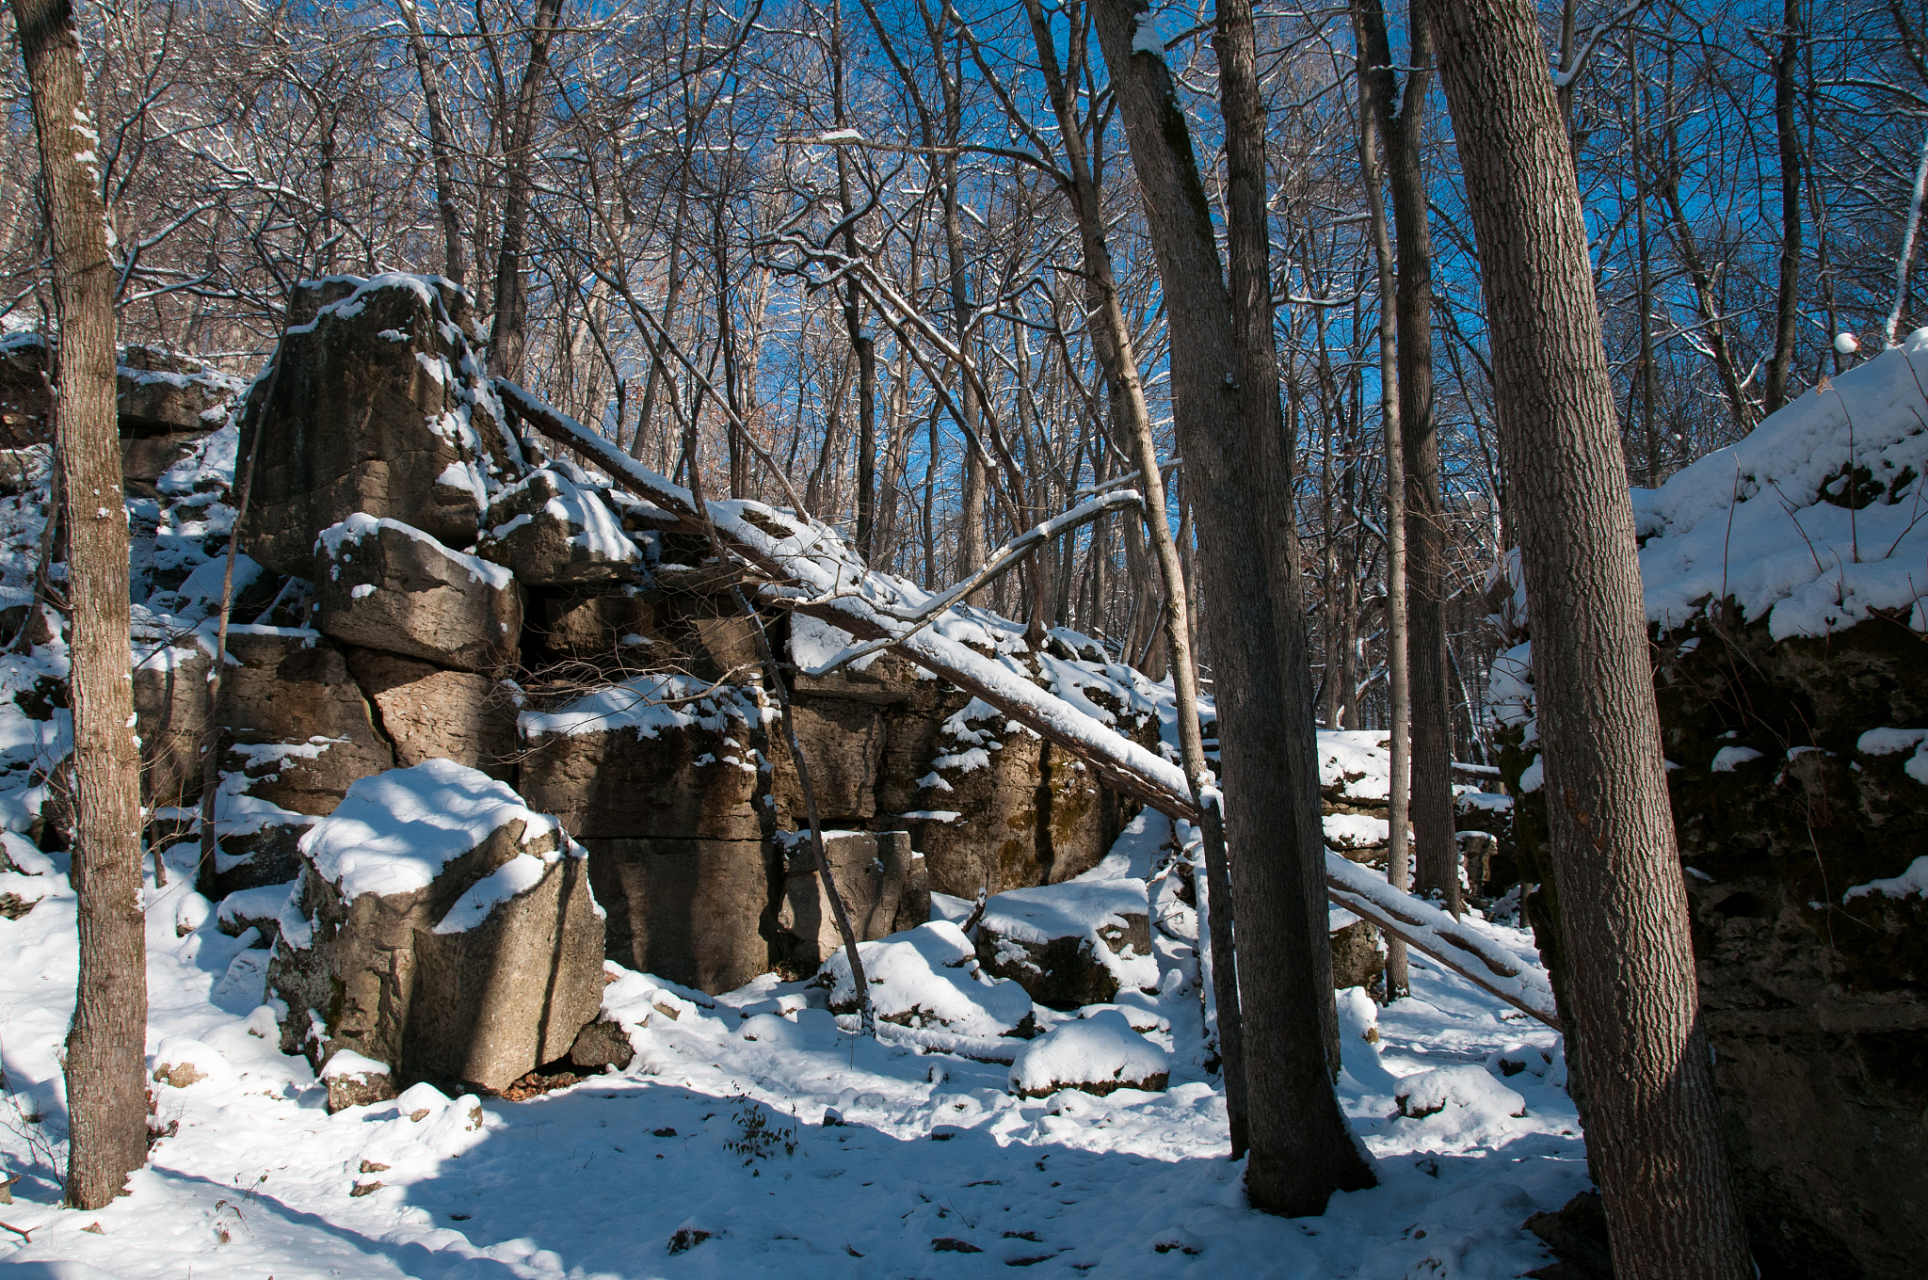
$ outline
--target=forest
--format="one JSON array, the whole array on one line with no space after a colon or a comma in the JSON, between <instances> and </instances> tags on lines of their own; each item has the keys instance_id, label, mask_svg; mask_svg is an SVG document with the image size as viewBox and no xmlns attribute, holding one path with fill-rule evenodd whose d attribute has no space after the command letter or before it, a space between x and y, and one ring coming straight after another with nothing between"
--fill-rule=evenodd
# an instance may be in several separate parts
<instances>
[{"instance_id":1,"label":"forest","mask_svg":"<svg viewBox=\"0 0 1928 1280\"><path fill-rule=\"evenodd\" d=\"M1231 1265L1274 1276L1903 1277L1928 1243L1928 1092L1919 1071L1928 863L1928 328L1913 276L1928 180L1928 7L1897 0L1724 5L1662 0L1162 4L1143 0L345 0L8 0L0 38L0 955L0 1265L51 1276L475 1276L1197 1274Z\"/></svg>"}]
</instances>

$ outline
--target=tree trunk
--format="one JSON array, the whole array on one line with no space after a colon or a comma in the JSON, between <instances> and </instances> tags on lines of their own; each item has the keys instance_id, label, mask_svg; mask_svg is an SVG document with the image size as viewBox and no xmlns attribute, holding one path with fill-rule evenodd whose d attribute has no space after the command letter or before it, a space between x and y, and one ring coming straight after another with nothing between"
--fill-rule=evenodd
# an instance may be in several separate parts
<instances>
[{"instance_id":1,"label":"tree trunk","mask_svg":"<svg viewBox=\"0 0 1928 1280\"><path fill-rule=\"evenodd\" d=\"M1361 49L1358 71L1360 102L1359 156L1376 262L1379 297L1378 335L1381 409L1385 470L1387 576L1386 603L1389 774L1387 879L1394 889L1407 890L1412 882L1408 821L1411 788L1410 707L1405 521L1405 452L1402 438L1400 370L1395 341L1399 299L1377 150L1380 119L1388 113L1375 101L1377 77L1368 63L1371 27L1365 4L1355 6ZM1385 995L1389 1003L1410 993L1407 948L1401 938L1386 937Z\"/></svg>"},{"instance_id":2,"label":"tree trunk","mask_svg":"<svg viewBox=\"0 0 1928 1280\"><path fill-rule=\"evenodd\" d=\"M75 824L71 873L78 911L78 980L75 1012L66 1043L65 1077L70 1118L67 1202L92 1210L110 1202L145 1160L147 1134L144 1059L147 1000L140 858L139 755L132 724L128 541L116 414L115 284L96 159L99 137L92 120L74 13L70 0L10 0L30 86L52 245L59 323L59 373L54 421L67 528Z\"/></svg>"},{"instance_id":3,"label":"tree trunk","mask_svg":"<svg viewBox=\"0 0 1928 1280\"><path fill-rule=\"evenodd\" d=\"M1626 1280L1695 1277L1741 1280L1754 1274L1721 1136L1708 1042L1700 1025L1685 898L1661 753L1630 504L1588 255L1588 236L1533 7L1527 0L1464 0L1433 11L1442 71L1472 214L1491 338L1496 408L1525 571L1555 879L1568 964L1573 1046L1591 1095L1588 1141L1605 1199L1616 1274Z\"/></svg>"},{"instance_id":4,"label":"tree trunk","mask_svg":"<svg viewBox=\"0 0 1928 1280\"><path fill-rule=\"evenodd\" d=\"M549 48L560 14L562 0L538 0L536 21L530 32L530 55L517 92L507 136L504 211L494 290L495 315L490 348L490 372L513 381L521 381L526 351L527 295L523 264L529 204L532 188L530 169L537 99L548 67Z\"/></svg>"},{"instance_id":5,"label":"tree trunk","mask_svg":"<svg viewBox=\"0 0 1928 1280\"><path fill-rule=\"evenodd\" d=\"M1152 22L1143 0L1098 0L1093 14L1140 183L1171 328L1171 373L1178 437L1186 459L1188 500L1198 504L1202 585L1211 604L1205 621L1214 657L1227 839L1232 848L1232 900L1240 932L1237 960L1248 1078L1267 1085L1252 1098L1247 1189L1255 1207L1287 1215L1320 1214L1334 1190L1371 1186L1374 1177L1353 1142L1333 1091L1322 1014L1332 1003L1324 906L1314 931L1307 887L1324 866L1303 639L1294 650L1281 644L1299 618L1278 619L1275 593L1255 588L1292 569L1269 558L1279 532L1263 528L1289 497L1270 468L1280 441L1255 438L1247 399L1269 397L1277 424L1276 377L1250 385L1213 236L1211 212L1170 70L1136 35Z\"/></svg>"},{"instance_id":6,"label":"tree trunk","mask_svg":"<svg viewBox=\"0 0 1928 1280\"><path fill-rule=\"evenodd\" d=\"M1452 756L1451 703L1445 610L1448 593L1441 459L1434 409L1432 357L1432 253L1428 214L1428 194L1421 162L1433 50L1423 0L1411 3L1412 65L1397 114L1393 113L1395 78L1380 0L1362 2L1373 103L1385 148L1396 246L1400 431L1404 462L1408 700L1410 735L1410 812L1416 886L1457 915L1462 905L1451 769Z\"/></svg>"},{"instance_id":7,"label":"tree trunk","mask_svg":"<svg viewBox=\"0 0 1928 1280\"><path fill-rule=\"evenodd\" d=\"M443 227L444 249L444 273L456 284L466 286L467 265L454 189L452 146L432 58L421 27L415 0L398 0L423 91L433 169L435 177L438 214Z\"/></svg>"},{"instance_id":8,"label":"tree trunk","mask_svg":"<svg viewBox=\"0 0 1928 1280\"><path fill-rule=\"evenodd\" d=\"M1091 169L1074 100L1059 67L1052 33L1040 0L1025 0L1043 75L1056 118L1072 182L1070 193L1080 232L1088 296L1093 305L1092 340L1103 368L1114 414L1140 479L1145 525L1163 597L1161 616L1174 689L1181 760L1195 802L1199 803L1209 905L1208 924L1232 1158L1239 1159L1247 1149L1249 1132L1246 1069L1233 947L1233 911L1222 814L1206 795L1211 783L1204 752L1184 574L1170 527L1163 478L1131 333L1122 307L1107 239L1099 189ZM1082 48L1082 31L1072 31L1072 48Z\"/></svg>"}]
</instances>

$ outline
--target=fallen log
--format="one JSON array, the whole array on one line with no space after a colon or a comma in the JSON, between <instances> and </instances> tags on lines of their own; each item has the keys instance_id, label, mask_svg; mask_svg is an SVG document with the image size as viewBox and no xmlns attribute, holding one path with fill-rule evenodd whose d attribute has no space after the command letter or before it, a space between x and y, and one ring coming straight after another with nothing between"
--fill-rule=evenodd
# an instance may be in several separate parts
<instances>
[{"instance_id":1,"label":"fallen log","mask_svg":"<svg viewBox=\"0 0 1928 1280\"><path fill-rule=\"evenodd\" d=\"M974 695L1026 728L1075 755L1107 785L1174 819L1197 820L1198 811L1179 766L1121 735L1035 684L1015 663L982 654L922 624L928 599L913 598L905 589L869 569L836 531L821 523L753 501L712 499L704 504L724 546L766 577L761 598L833 624L860 641L882 641L907 659ZM1483 934L1424 900L1394 888L1372 872L1328 850L1326 878L1328 900L1381 928L1471 982L1558 1031L1562 1026L1544 973ZM609 474L616 483L663 511L661 526L702 535L706 528L689 491L641 465L604 436L545 404L512 382L497 378L495 388L512 414Z\"/></svg>"}]
</instances>

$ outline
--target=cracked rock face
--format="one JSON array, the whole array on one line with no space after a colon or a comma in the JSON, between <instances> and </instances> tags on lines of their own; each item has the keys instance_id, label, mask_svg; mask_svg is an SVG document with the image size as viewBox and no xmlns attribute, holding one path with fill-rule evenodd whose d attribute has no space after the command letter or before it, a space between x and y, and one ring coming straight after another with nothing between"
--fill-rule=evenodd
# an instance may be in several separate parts
<instances>
[{"instance_id":1,"label":"cracked rock face","mask_svg":"<svg viewBox=\"0 0 1928 1280\"><path fill-rule=\"evenodd\" d=\"M241 415L243 458L260 435L251 501L242 536L254 559L278 572L316 579L315 533L357 513L403 520L453 548L472 546L488 488L520 465L519 449L501 424L500 408L463 334L468 302L452 285L397 275L312 281L297 292L275 361L280 371L261 379Z\"/></svg>"},{"instance_id":2,"label":"cracked rock face","mask_svg":"<svg viewBox=\"0 0 1928 1280\"><path fill-rule=\"evenodd\" d=\"M1928 1240L1928 1013L1928 904L1907 875L1928 846L1928 763L1915 757L1928 734L1928 664L1904 621L1879 616L1820 639L1772 639L1764 623L1744 623L1729 606L1657 638L1654 650L1657 694L1672 803L1688 892L1703 1020L1713 1047L1725 1128L1756 1253L1771 1274L1888 1277L1915 1276ZM1517 798L1515 840L1525 878L1543 882L1527 907L1558 989L1566 968L1547 873L1545 798L1535 790ZM1529 758L1515 741L1502 760L1514 785Z\"/></svg>"},{"instance_id":3,"label":"cracked rock face","mask_svg":"<svg viewBox=\"0 0 1928 1280\"><path fill-rule=\"evenodd\" d=\"M524 615L520 589L507 569L451 549L419 529L398 521L357 513L322 531L316 543L322 563L319 585L319 629L347 643L421 659L443 667L472 672L498 670L515 661Z\"/></svg>"}]
</instances>

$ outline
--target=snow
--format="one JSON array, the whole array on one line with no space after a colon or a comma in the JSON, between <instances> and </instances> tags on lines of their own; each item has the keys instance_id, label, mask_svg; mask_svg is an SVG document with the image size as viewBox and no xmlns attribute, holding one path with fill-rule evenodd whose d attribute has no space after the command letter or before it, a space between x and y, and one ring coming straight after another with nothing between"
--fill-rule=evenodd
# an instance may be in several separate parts
<instances>
[{"instance_id":1,"label":"snow","mask_svg":"<svg viewBox=\"0 0 1928 1280\"><path fill-rule=\"evenodd\" d=\"M1922 479L1928 471L1928 330L1920 330L1894 348L1817 387L1769 417L1738 444L1710 453L1667 480L1656 492L1636 491L1637 517L1646 539L1639 554L1648 619L1669 630L1687 623L1711 600L1732 596L1750 622L1766 619L1771 637L1824 636L1886 610L1910 611L1914 629L1928 631L1922 564L1928 550L1928 499Z\"/></svg>"},{"instance_id":2,"label":"snow","mask_svg":"<svg viewBox=\"0 0 1928 1280\"><path fill-rule=\"evenodd\" d=\"M1335 1196L1324 1218L1285 1221L1250 1210L1225 1149L1225 1113L1216 1078L1204 1072L1197 980L1180 980L1141 1010L1101 1009L1082 1020L1038 1010L1046 1040L999 1038L1012 1058L1096 1033L1164 1060L1168 1089L1023 1098L1011 1093L1011 1062L981 1062L910 1042L960 1034L885 1026L881 1041L854 1040L817 987L768 976L717 999L609 964L604 1010L627 1030L638 1055L630 1067L523 1103L445 1094L419 1083L393 1101L326 1115L321 1084L300 1056L283 1056L244 940L220 935L211 917L180 937L173 922L192 848L172 862L169 888L147 887L150 1053L186 1054L222 1073L184 1088L155 1086L162 1137L124 1196L95 1213L60 1209L56 1167L68 1126L58 1056L73 1004L75 919L64 854L50 854L48 897L25 918L0 922L0 968L11 976L0 1009L0 1047L12 1096L47 1117L39 1126L0 1127L0 1154L21 1178L4 1218L33 1236L0 1240L0 1263L24 1278L92 1266L119 1280L167 1280L192 1275L520 1280L606 1280L686 1273L739 1277L980 1276L1039 1259L1037 1274L1153 1277L1226 1272L1318 1278L1400 1276L1516 1277L1549 1261L1522 1223L1588 1186L1577 1119L1558 1083L1559 1038L1421 957L1413 957L1413 997L1381 1010L1357 990L1340 993L1343 1109L1381 1176L1377 1189ZM937 972L989 990L945 962L970 950L957 931L922 943ZM1396 1099L1439 1086L1449 1105L1421 1119L1400 1115ZM1498 1072L1501 1059L1528 1067L1485 1090L1473 1074ZM685 1253L669 1253L678 1231L710 1234ZM28 1147L31 1131L52 1144L53 1162ZM954 1240L984 1251L976 1256L932 1244Z\"/></svg>"},{"instance_id":3,"label":"snow","mask_svg":"<svg viewBox=\"0 0 1928 1280\"><path fill-rule=\"evenodd\" d=\"M1162 59L1165 52L1165 47L1162 41L1158 38L1150 10L1139 10L1134 27L1131 48L1132 55L1146 54Z\"/></svg>"},{"instance_id":4,"label":"snow","mask_svg":"<svg viewBox=\"0 0 1928 1280\"><path fill-rule=\"evenodd\" d=\"M350 1049L343 1048L335 1051L330 1057L320 1073L320 1079L363 1078L378 1075L389 1075L391 1071L389 1065L369 1058Z\"/></svg>"},{"instance_id":5,"label":"snow","mask_svg":"<svg viewBox=\"0 0 1928 1280\"><path fill-rule=\"evenodd\" d=\"M1325 842L1332 847L1345 850L1353 850L1387 845L1390 839L1390 825L1387 819L1361 814L1327 814L1322 819Z\"/></svg>"},{"instance_id":6,"label":"snow","mask_svg":"<svg viewBox=\"0 0 1928 1280\"><path fill-rule=\"evenodd\" d=\"M1719 749L1712 760L1710 771L1715 773L1732 772L1740 765L1755 760L1763 758L1763 753L1751 747L1730 745Z\"/></svg>"},{"instance_id":7,"label":"snow","mask_svg":"<svg viewBox=\"0 0 1928 1280\"><path fill-rule=\"evenodd\" d=\"M523 845L559 829L553 819L530 810L506 784L451 761L438 759L357 780L331 815L321 820L302 837L299 847L319 875L338 890L345 902L367 893L393 895L427 887L448 863L473 849L501 827L519 821Z\"/></svg>"},{"instance_id":8,"label":"snow","mask_svg":"<svg viewBox=\"0 0 1928 1280\"><path fill-rule=\"evenodd\" d=\"M1012 1064L1007 1079L1012 1090L1022 1096L1043 1097L1067 1087L1102 1092L1145 1084L1169 1074L1170 1057L1135 1031L1123 1014L1116 1010L1102 1010L1082 1019L1068 1022L1026 1046Z\"/></svg>"},{"instance_id":9,"label":"snow","mask_svg":"<svg viewBox=\"0 0 1928 1280\"><path fill-rule=\"evenodd\" d=\"M1117 979L1121 989L1133 990L1147 985L1155 989L1160 976L1155 955L1137 955L1127 943L1125 950L1115 952L1105 939L1106 930L1118 935L1127 928L1126 916L1150 916L1146 881L1140 878L1108 876L1110 869L1102 865L1087 874L1059 884L1002 892L988 898L980 926L1004 939L1043 947L1057 937L1084 939L1087 951Z\"/></svg>"},{"instance_id":10,"label":"snow","mask_svg":"<svg viewBox=\"0 0 1928 1280\"><path fill-rule=\"evenodd\" d=\"M484 923L497 906L535 887L559 856L553 852L540 857L526 853L519 853L465 892L434 927L435 934L444 935L465 932ZM565 852L572 858L585 859L587 851L566 836ZM604 914L598 905L597 916Z\"/></svg>"},{"instance_id":11,"label":"snow","mask_svg":"<svg viewBox=\"0 0 1928 1280\"><path fill-rule=\"evenodd\" d=\"M520 732L529 742L550 734L565 736L632 729L639 738L655 738L666 729L696 726L723 732L732 720L747 725L750 716L766 714L736 688L678 674L644 675L598 690L550 712L525 711L519 717Z\"/></svg>"},{"instance_id":12,"label":"snow","mask_svg":"<svg viewBox=\"0 0 1928 1280\"><path fill-rule=\"evenodd\" d=\"M362 512L355 512L325 529L317 536L315 549L318 553L324 550L330 560L338 561L348 558L343 553L343 547L357 544L383 530L393 531L421 543L466 570L473 580L484 582L497 590L508 591L515 583L512 570L447 547L431 535L399 520L374 517ZM339 573L338 566L330 571Z\"/></svg>"},{"instance_id":13,"label":"snow","mask_svg":"<svg viewBox=\"0 0 1928 1280\"><path fill-rule=\"evenodd\" d=\"M1030 998L1015 982L982 974L971 942L956 925L936 920L885 940L859 943L858 948L877 1018L915 1028L935 1027L970 1037L1003 1037L1035 1014ZM846 955L840 949L823 967L830 981L828 999L832 1008L855 1006L856 992Z\"/></svg>"},{"instance_id":14,"label":"snow","mask_svg":"<svg viewBox=\"0 0 1928 1280\"><path fill-rule=\"evenodd\" d=\"M1876 894L1899 899L1911 896L1928 896L1928 856L1916 857L1902 874L1896 877L1876 880L1850 888L1842 895L1844 904L1856 898Z\"/></svg>"}]
</instances>

